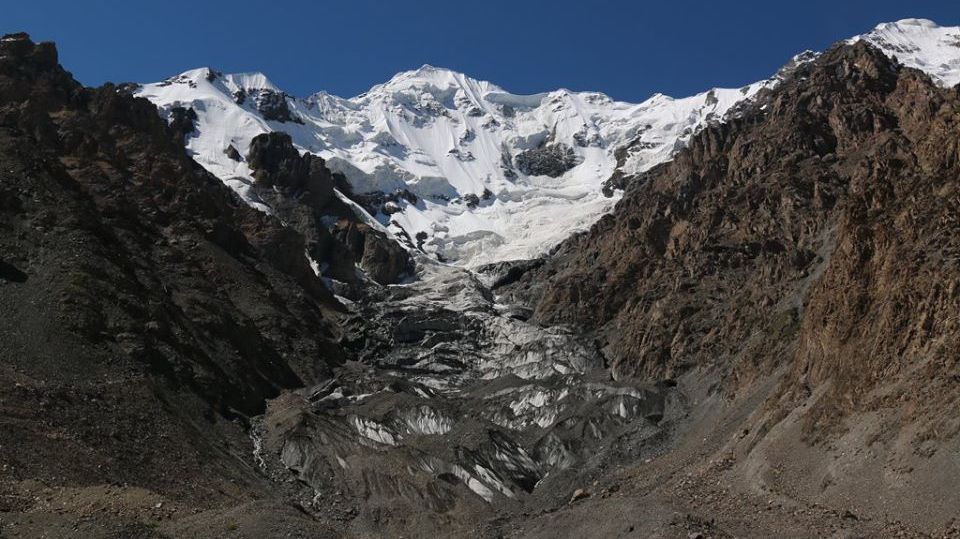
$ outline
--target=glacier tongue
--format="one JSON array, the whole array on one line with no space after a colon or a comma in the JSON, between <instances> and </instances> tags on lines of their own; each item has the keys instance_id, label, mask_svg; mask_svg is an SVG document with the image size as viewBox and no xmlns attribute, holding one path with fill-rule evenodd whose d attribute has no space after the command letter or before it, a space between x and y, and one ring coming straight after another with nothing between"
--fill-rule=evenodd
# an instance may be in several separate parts
<instances>
[{"instance_id":1,"label":"glacier tongue","mask_svg":"<svg viewBox=\"0 0 960 539\"><path fill-rule=\"evenodd\" d=\"M669 384L612 381L595 342L564 328L541 327L502 307L493 291L467 269L442 264L420 254L417 280L372 290L372 301L351 303L343 343L358 359L335 368L332 377L312 387L285 393L269 402L266 414L253 420L253 451L261 468L277 478L293 472L306 488L318 493L335 491L337 498L355 498L379 506L426 508L439 512L463 503L482 513L488 505L523 498L542 486L553 492L569 492L572 478L611 466L607 455L649 451L647 442L669 431L671 419L687 412ZM315 511L326 502L316 496L308 507Z\"/></svg>"},{"instance_id":2,"label":"glacier tongue","mask_svg":"<svg viewBox=\"0 0 960 539\"><path fill-rule=\"evenodd\" d=\"M425 252L456 265L471 268L498 261L535 258L576 231L585 229L613 207L619 194L607 198L602 192L603 183L614 174L637 174L667 160L703 125L721 120L734 107L776 83L780 75L737 89L715 89L679 100L658 93L640 104L618 102L601 93L560 90L532 95L514 95L499 87L452 71L426 65L416 70L403 72L363 94L347 99L321 92L305 98L290 97L260 73L226 75L202 67L139 89L138 94L156 103L166 115L177 106L196 111L196 128L186 143L196 160L257 208L270 209L251 192L252 174L243 159L254 136L276 130L288 132L299 149L323 157L331 169L343 173L372 217ZM940 85L960 83L960 29L942 27L921 18L882 24L870 32L847 41L867 40L906 65L927 71ZM814 56L810 54L794 57L793 64Z\"/></svg>"}]
</instances>

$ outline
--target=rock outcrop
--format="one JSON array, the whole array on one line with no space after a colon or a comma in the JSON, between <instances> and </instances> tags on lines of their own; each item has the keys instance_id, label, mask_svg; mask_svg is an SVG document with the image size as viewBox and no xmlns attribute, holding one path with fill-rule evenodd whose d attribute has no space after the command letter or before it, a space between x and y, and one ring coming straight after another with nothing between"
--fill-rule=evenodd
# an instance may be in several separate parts
<instances>
[{"instance_id":1,"label":"rock outcrop","mask_svg":"<svg viewBox=\"0 0 960 539\"><path fill-rule=\"evenodd\" d=\"M196 130L197 113L191 108L186 107L175 107L170 110L170 115L169 124L171 129L174 133L176 140L182 141L188 136Z\"/></svg>"},{"instance_id":2,"label":"rock outcrop","mask_svg":"<svg viewBox=\"0 0 960 539\"><path fill-rule=\"evenodd\" d=\"M555 178L560 176L578 164L577 158L572 148L562 143L552 143L518 153L514 159L517 169L523 174L535 176L546 176Z\"/></svg>"},{"instance_id":3,"label":"rock outcrop","mask_svg":"<svg viewBox=\"0 0 960 539\"><path fill-rule=\"evenodd\" d=\"M358 284L357 266L379 284L392 284L412 274L414 267L412 258L401 245L382 231L374 228L360 218L356 211L335 194L335 189L343 193L350 193L349 187L342 175L333 173L327 168L323 159L308 153L302 154L294 147L290 135L280 132L270 132L254 137L246 159L256 180L255 189L260 199L265 200L282 220L302 234L307 240L307 251L311 259L324 266L323 274L357 288Z\"/></svg>"},{"instance_id":4,"label":"rock outcrop","mask_svg":"<svg viewBox=\"0 0 960 539\"><path fill-rule=\"evenodd\" d=\"M338 181L326 167L323 159L309 154L301 154L293 145L290 135L282 132L269 132L254 138L245 160L251 168L258 185L264 189L276 189L285 196L293 198L301 198L309 204L323 209L334 197L334 184ZM341 186L345 184L341 177L339 181Z\"/></svg>"},{"instance_id":5,"label":"rock outcrop","mask_svg":"<svg viewBox=\"0 0 960 539\"><path fill-rule=\"evenodd\" d=\"M255 94L255 98L257 109L261 114L264 119L283 123L288 122L303 124L302 120L290 111L287 101L287 97L284 93L266 89L258 89ZM242 97L237 97L238 102L242 102L246 95L245 93Z\"/></svg>"}]
</instances>

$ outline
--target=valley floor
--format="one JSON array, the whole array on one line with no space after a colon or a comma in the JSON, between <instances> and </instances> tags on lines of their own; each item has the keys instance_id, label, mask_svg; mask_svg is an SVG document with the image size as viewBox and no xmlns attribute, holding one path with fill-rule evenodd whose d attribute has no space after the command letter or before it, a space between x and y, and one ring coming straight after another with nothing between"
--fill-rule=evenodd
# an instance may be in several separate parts
<instances>
[{"instance_id":1,"label":"valley floor","mask_svg":"<svg viewBox=\"0 0 960 539\"><path fill-rule=\"evenodd\" d=\"M363 517L366 509L360 500L345 500L342 507L330 506L311 517L286 495L218 507L192 507L141 488L118 485L108 485L73 488L33 482L3 485L4 512L0 514L0 537L372 537L376 536L435 537L678 537L929 537L956 536L957 529L933 531L876 515L865 515L845 507L809 503L747 484L734 461L722 451L732 437L738 436L738 427L746 412L761 399L753 398L720 413L703 411L716 403L704 403L700 417L692 420L676 445L655 456L602 473L576 477L583 486L583 498L571 501L574 492L536 492L521 501L498 504L497 508L463 529L408 529L400 535L380 534L373 530L351 533L351 520Z\"/></svg>"},{"instance_id":2,"label":"valley floor","mask_svg":"<svg viewBox=\"0 0 960 539\"><path fill-rule=\"evenodd\" d=\"M923 537L948 533L944 524L919 518L903 522L868 507L878 494L866 488L857 494L862 498L823 504L809 501L813 478L775 464L837 458L835 453L802 444L769 449L752 441L748 427L764 414L763 405L778 383L778 375L752 386L755 393L728 399L714 393L716 374L697 370L666 386L632 386L610 380L594 352L575 343L583 337L526 323L521 307L501 305L479 276L451 267L425 264L425 273L413 284L383 288L377 301L364 301L354 315L365 320L349 338L365 360L345 365L329 383L285 394L271 402L234 464L259 478L222 490L216 502L191 504L144 488L122 484L71 486L66 481L0 481L0 537L681 537ZM383 348L377 340L391 331L398 346ZM888 514L903 516L910 508L892 506Z\"/></svg>"}]
</instances>

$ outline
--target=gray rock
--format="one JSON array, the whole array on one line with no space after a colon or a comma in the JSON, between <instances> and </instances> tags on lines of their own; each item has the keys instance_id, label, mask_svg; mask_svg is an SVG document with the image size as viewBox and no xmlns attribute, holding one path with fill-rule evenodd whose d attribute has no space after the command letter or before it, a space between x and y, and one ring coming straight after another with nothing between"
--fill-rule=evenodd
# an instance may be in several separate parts
<instances>
[{"instance_id":1,"label":"gray rock","mask_svg":"<svg viewBox=\"0 0 960 539\"><path fill-rule=\"evenodd\" d=\"M513 159L518 170L526 175L556 177L560 176L577 165L578 161L573 149L563 143L549 144L533 149L522 152Z\"/></svg>"}]
</instances>

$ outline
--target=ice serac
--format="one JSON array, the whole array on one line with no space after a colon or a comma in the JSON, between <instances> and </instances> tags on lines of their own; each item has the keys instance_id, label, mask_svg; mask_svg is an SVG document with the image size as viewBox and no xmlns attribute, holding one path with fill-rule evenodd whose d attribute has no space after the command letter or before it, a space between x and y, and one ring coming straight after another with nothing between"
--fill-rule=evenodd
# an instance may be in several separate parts
<instances>
[{"instance_id":1,"label":"ice serac","mask_svg":"<svg viewBox=\"0 0 960 539\"><path fill-rule=\"evenodd\" d=\"M269 131L285 131L300 150L322 156L332 170L343 173L351 183L353 199L361 202L366 212L413 248L466 268L495 262L537 257L575 232L586 229L619 200L618 180L641 173L672 158L701 127L722 120L763 89L775 86L786 73L735 89L712 89L684 99L657 94L638 104L615 101L602 93L559 90L531 95L515 95L495 85L448 70L427 65L400 74L349 100L323 92L304 98L291 98L261 74L226 75L203 67L142 88L137 91L171 115L178 107L195 111L195 130L187 136L187 146L197 160L254 205L268 212L270 207L253 194L251 171L242 158L254 136ZM960 79L960 31L915 18L884 24L849 41L866 40L908 66L926 71L941 85L955 85ZM784 70L816 57L813 52L796 56Z\"/></svg>"}]
</instances>

